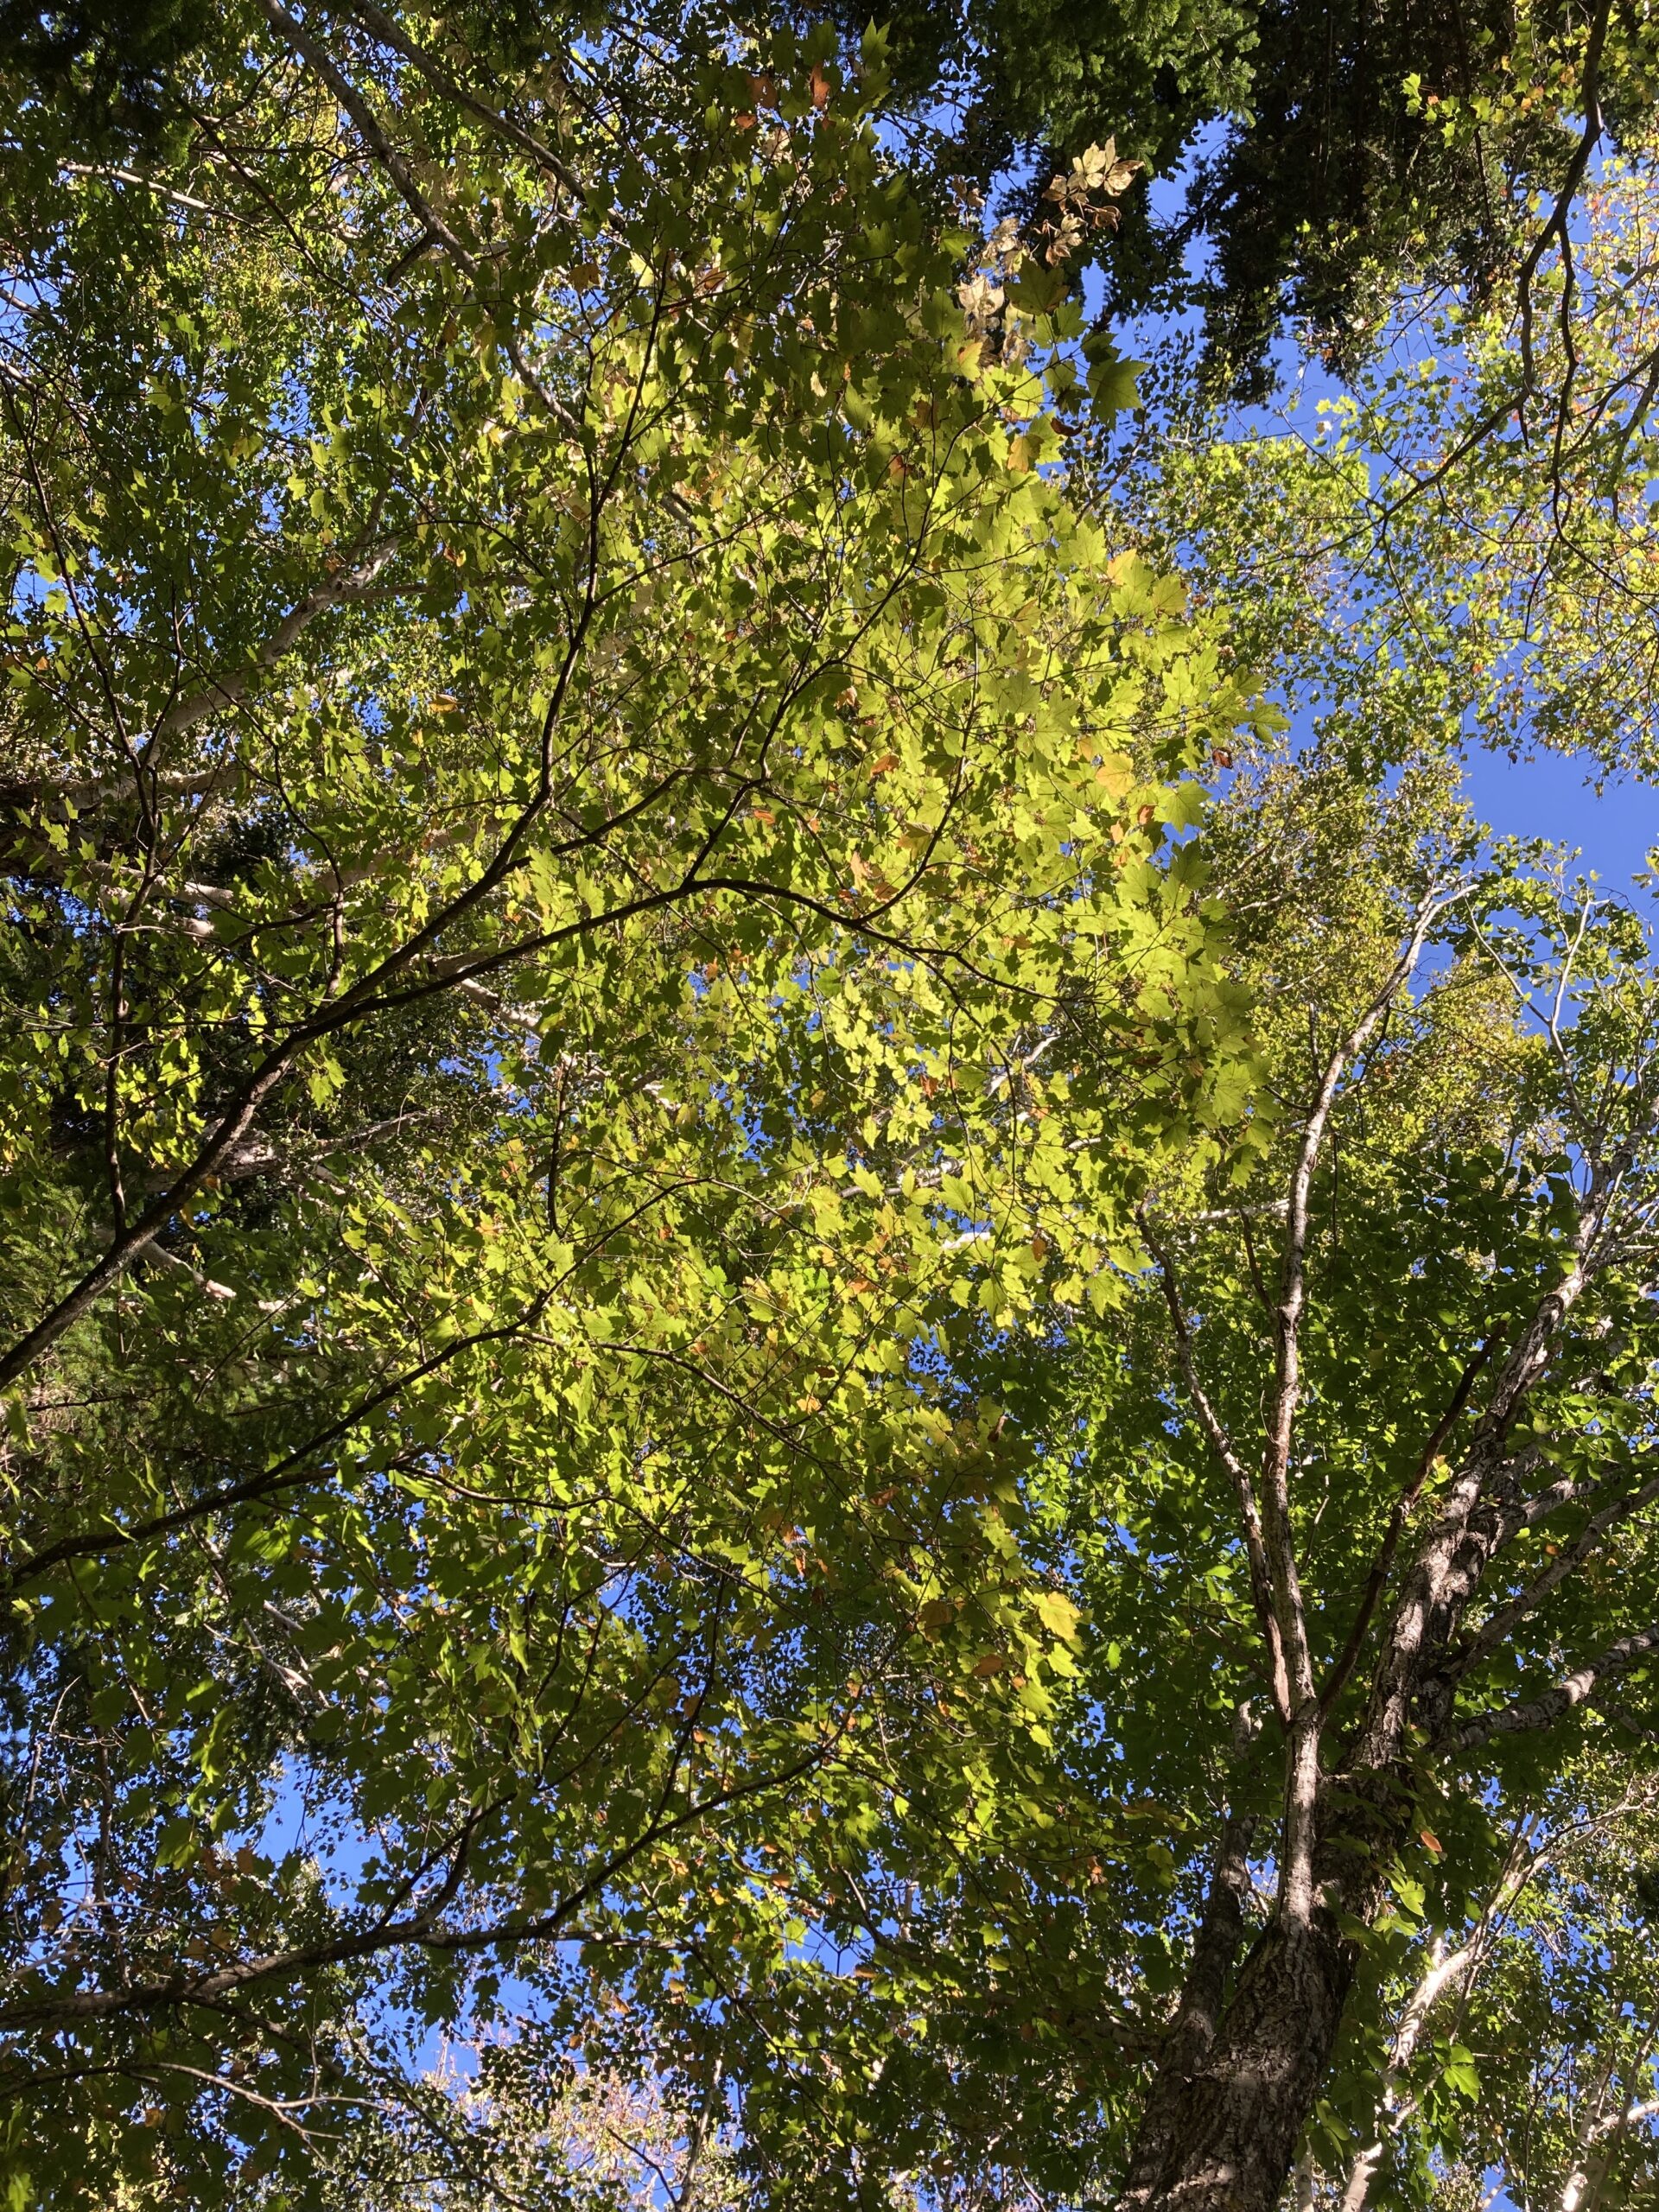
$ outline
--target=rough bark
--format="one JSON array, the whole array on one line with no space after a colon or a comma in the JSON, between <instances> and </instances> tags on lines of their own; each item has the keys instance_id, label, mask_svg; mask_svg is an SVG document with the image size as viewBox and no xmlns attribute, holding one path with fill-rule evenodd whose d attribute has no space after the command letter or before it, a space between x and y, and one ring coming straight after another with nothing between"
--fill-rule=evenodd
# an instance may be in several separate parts
<instances>
[{"instance_id":1,"label":"rough bark","mask_svg":"<svg viewBox=\"0 0 1659 2212\"><path fill-rule=\"evenodd\" d=\"M1343 1927L1372 1921L1386 1893L1382 1872L1409 1834L1413 1777L1398 1762L1410 1726L1443 1727L1451 1698L1444 1662L1491 1547L1480 1511L1483 1498L1506 1489L1501 1454L1491 1438L1478 1438L1401 1592L1338 1799L1330 1791L1316 1720L1287 1741L1287 1801L1300 1793L1300 1821L1307 1835L1305 1895L1280 1901L1239 1971L1234 1990L1200 2058L1182 2073L1166 2057L1147 2101L1122 2202L1124 2212L1276 2212L1333 2052L1358 1962L1358 1948Z\"/></svg>"},{"instance_id":2,"label":"rough bark","mask_svg":"<svg viewBox=\"0 0 1659 2212\"><path fill-rule=\"evenodd\" d=\"M1139 2152L1124 2202L1132 2204L1154 2201L1147 2193L1161 2185L1168 2145L1179 2141L1183 2109L1216 2038L1230 1980L1245 1932L1244 1901L1249 1892L1248 1853L1255 1821L1250 1816L1235 1815L1224 1825L1181 1999L1164 2044L1160 2066L1143 2119Z\"/></svg>"},{"instance_id":3,"label":"rough bark","mask_svg":"<svg viewBox=\"0 0 1659 2212\"><path fill-rule=\"evenodd\" d=\"M1333 2045L1355 1972L1353 1949L1327 1911L1317 1908L1306 1924L1275 1915L1247 1957L1217 2035L1190 2071L1178 2077L1166 2063L1148 2102L1122 2204L1136 2212L1276 2212Z\"/></svg>"}]
</instances>

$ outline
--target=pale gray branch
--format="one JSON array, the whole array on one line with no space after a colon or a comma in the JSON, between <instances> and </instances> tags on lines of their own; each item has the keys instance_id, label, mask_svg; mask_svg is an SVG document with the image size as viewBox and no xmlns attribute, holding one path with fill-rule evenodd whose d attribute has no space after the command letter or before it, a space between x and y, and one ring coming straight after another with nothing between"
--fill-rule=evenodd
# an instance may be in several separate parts
<instances>
[{"instance_id":1,"label":"pale gray branch","mask_svg":"<svg viewBox=\"0 0 1659 2212\"><path fill-rule=\"evenodd\" d=\"M360 566L322 581L305 594L256 652L250 664L226 673L165 710L156 723L151 740L192 728L226 706L239 702L256 676L267 671L286 655L306 629L320 614L371 597L398 548L397 539L387 540Z\"/></svg>"},{"instance_id":2,"label":"pale gray branch","mask_svg":"<svg viewBox=\"0 0 1659 2212\"><path fill-rule=\"evenodd\" d=\"M1516 1701L1450 1732L1446 1739L1452 1749L1465 1751L1478 1748L1497 1734L1529 1731L1552 1726L1579 1707L1598 1697L1604 1688L1659 1650L1659 1628L1624 1639L1534 1698Z\"/></svg>"},{"instance_id":3,"label":"pale gray branch","mask_svg":"<svg viewBox=\"0 0 1659 2212\"><path fill-rule=\"evenodd\" d=\"M1495 1611L1476 1635L1460 1664L1459 1673L1472 1668L1501 1646L1514 1628L1598 1548L1607 1532L1659 1497L1659 1476L1654 1477L1635 1491L1612 1503L1590 1519L1573 1542L1562 1548L1555 1558L1531 1583Z\"/></svg>"}]
</instances>

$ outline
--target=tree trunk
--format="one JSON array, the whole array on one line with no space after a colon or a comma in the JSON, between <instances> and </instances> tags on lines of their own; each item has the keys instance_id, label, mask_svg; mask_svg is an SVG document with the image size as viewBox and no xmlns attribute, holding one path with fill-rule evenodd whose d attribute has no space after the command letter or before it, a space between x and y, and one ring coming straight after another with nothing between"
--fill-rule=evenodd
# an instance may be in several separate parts
<instances>
[{"instance_id":1,"label":"tree trunk","mask_svg":"<svg viewBox=\"0 0 1659 2212\"><path fill-rule=\"evenodd\" d=\"M1144 2115L1122 2205L1132 2212L1276 2212L1333 2048L1354 1974L1353 1946L1321 1907L1307 1926L1295 1926L1277 1916L1262 1932L1242 1967L1231 2001L1208 2049L1184 2069L1165 2059Z\"/></svg>"},{"instance_id":2,"label":"tree trunk","mask_svg":"<svg viewBox=\"0 0 1659 2212\"><path fill-rule=\"evenodd\" d=\"M1126 2203L1139 2203L1135 2188L1152 2183L1160 2144L1179 2139L1183 2102L1191 2084L1214 2045L1231 1975L1244 1935L1244 1901L1249 1892L1248 1852L1255 1823L1249 1816L1230 1815L1225 1821L1179 2007L1169 2030L1140 2128L1139 2139L1153 2163L1143 2176L1141 2156L1131 2172Z\"/></svg>"},{"instance_id":3,"label":"tree trunk","mask_svg":"<svg viewBox=\"0 0 1659 2212\"><path fill-rule=\"evenodd\" d=\"M1230 1998L1218 2011L1212 1950L1205 1940L1229 1857L1225 1836L1188 1981L1142 2113L1119 2212L1278 2212L1335 2047L1358 1963L1358 1947L1343 1926L1370 1926L1387 1893L1385 1870L1410 1834L1416 1782L1402 1749L1413 1727L1431 1743L1441 1739L1452 1712L1458 1674L1445 1662L1535 1459L1527 1451L1508 1455L1505 1426L1547 1363L1556 1333L1586 1280L1577 1260L1511 1350L1488 1407L1393 1608L1360 1718L1340 1757L1341 1800L1333 1803L1320 1740L1325 1707L1311 1717L1306 1701L1287 1719L1285 1815L1278 1844L1281 1887L1278 1906L1239 1969ZM1289 1632L1282 1627L1269 1652L1285 1649Z\"/></svg>"}]
</instances>

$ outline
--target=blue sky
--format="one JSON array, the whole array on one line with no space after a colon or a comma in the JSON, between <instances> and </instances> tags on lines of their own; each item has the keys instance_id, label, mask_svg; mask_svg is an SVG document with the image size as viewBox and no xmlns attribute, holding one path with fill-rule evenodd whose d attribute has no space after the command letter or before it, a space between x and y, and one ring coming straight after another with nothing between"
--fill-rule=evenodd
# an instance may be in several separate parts
<instances>
[{"instance_id":1,"label":"blue sky","mask_svg":"<svg viewBox=\"0 0 1659 2212\"><path fill-rule=\"evenodd\" d=\"M1478 749L1469 756L1465 785L1477 810L1496 830L1529 836L1541 836L1582 849L1584 867L1596 871L1609 889L1627 887L1631 874L1644 868L1647 849L1659 843L1659 789L1629 779L1611 780L1599 795L1591 785L1584 761L1549 753L1513 766L1508 760Z\"/></svg>"}]
</instances>

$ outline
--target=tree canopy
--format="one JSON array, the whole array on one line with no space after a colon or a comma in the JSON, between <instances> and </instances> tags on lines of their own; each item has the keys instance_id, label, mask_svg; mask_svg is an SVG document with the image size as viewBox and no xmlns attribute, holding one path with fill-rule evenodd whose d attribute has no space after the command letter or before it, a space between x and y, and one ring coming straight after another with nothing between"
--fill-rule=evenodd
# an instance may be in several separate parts
<instances>
[{"instance_id":1,"label":"tree canopy","mask_svg":"<svg viewBox=\"0 0 1659 2212\"><path fill-rule=\"evenodd\" d=\"M1332 28L1323 62L1289 16L833 20L247 3L5 12L0 506L10 581L0 712L0 1367L5 1623L0 2174L12 2206L1072 2208L1462 2207L1502 2175L1519 2203L1641 2202L1659 2170L1650 1925L1659 1512L1654 1461L1659 985L1647 907L1471 812L1459 749L1572 751L1597 774L1651 776L1652 189L1638 24L1506 19L1446 94L1399 85L1436 19ZM1270 339L1349 380L1241 417L1179 327L1144 365L1093 308L1093 258L1156 264L1143 178L1225 116L1209 349L1247 387ZM1281 220L1331 73L1321 161L1364 140L1343 232L1290 245ZM1510 163L1489 268L1447 226L1486 162ZM1025 147L1042 187L986 210L973 181Z\"/></svg>"}]
</instances>

